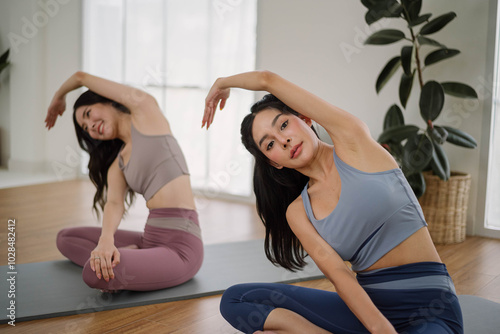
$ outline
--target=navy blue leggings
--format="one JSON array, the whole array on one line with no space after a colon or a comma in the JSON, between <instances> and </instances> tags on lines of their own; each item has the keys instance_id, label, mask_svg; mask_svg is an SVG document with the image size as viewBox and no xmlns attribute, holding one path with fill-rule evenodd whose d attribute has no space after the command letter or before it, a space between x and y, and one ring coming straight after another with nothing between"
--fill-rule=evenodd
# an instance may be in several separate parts
<instances>
[{"instance_id":1,"label":"navy blue leggings","mask_svg":"<svg viewBox=\"0 0 500 334\"><path fill-rule=\"evenodd\" d=\"M423 262L358 274L358 280L379 310L383 313L399 333L463 333L463 322L460 306L451 280L444 264L433 262ZM267 283L250 283L235 285L226 290L222 298L220 307L222 316L235 328L246 333L252 333L257 330L263 330L263 326L268 315L274 308L284 308L295 312L321 328L334 333L369 333L363 325L350 310L337 293L283 284Z\"/></svg>"}]
</instances>

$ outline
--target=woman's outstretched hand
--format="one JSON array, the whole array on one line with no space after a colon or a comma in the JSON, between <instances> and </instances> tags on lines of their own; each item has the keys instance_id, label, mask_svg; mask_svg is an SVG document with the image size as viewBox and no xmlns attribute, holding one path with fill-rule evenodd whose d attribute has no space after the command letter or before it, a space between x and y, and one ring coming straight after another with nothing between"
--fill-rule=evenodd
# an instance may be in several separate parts
<instances>
[{"instance_id":1,"label":"woman's outstretched hand","mask_svg":"<svg viewBox=\"0 0 500 334\"><path fill-rule=\"evenodd\" d=\"M217 106L220 102L220 111L224 108L226 101L229 97L230 93L230 88L220 88L220 79L217 79L211 88L205 100L205 106L204 115L202 121L202 129L206 125L207 130L213 121Z\"/></svg>"},{"instance_id":2,"label":"woman's outstretched hand","mask_svg":"<svg viewBox=\"0 0 500 334\"><path fill-rule=\"evenodd\" d=\"M47 115L45 121L47 129L49 130L54 126L58 116L61 116L64 112L66 108L66 104L65 97L60 97L54 96L50 105L48 109Z\"/></svg>"},{"instance_id":3,"label":"woman's outstretched hand","mask_svg":"<svg viewBox=\"0 0 500 334\"><path fill-rule=\"evenodd\" d=\"M112 243L100 242L99 243L96 248L91 252L90 263L91 269L95 272L98 279L105 278L103 279L107 282L115 277L113 270L116 265L120 263L120 254L117 248Z\"/></svg>"}]
</instances>

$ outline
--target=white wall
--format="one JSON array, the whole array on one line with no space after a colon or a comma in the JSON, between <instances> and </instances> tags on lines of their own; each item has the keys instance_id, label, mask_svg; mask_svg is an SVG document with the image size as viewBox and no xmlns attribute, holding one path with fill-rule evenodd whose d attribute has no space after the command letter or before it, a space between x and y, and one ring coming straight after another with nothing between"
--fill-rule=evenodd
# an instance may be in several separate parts
<instances>
[{"instance_id":1,"label":"white wall","mask_svg":"<svg viewBox=\"0 0 500 334\"><path fill-rule=\"evenodd\" d=\"M394 77L378 96L375 91L375 81L382 68L390 58L399 54L403 41L390 46L364 46L363 42L372 32L391 27L406 29L398 20L385 20L368 27L364 20L365 10L360 1L342 1L320 0L305 1L295 0L260 0L259 5L258 46L258 68L272 70L364 120L375 138L381 133L383 118L388 107L398 101L399 74ZM448 97L444 111L436 123L460 128L475 137L480 145L486 144L480 142L483 108L483 101L491 96L487 88L493 79L491 73L487 73L486 55L488 47L487 36L490 0L480 0L474 1L458 0L451 2L424 1L423 13L431 12L435 17L450 11L456 12L457 18L441 31L431 36L449 47L459 49L462 53L454 58L433 66L424 72L424 80L435 79L439 81L461 81L475 87L480 95L480 101L465 101ZM472 173L472 186L468 214L468 233L473 234L476 221L478 193L485 190L478 187L480 149L470 150L445 144L445 149L449 156L452 169ZM417 124L424 129L418 109L418 90L414 90L404 115L407 123Z\"/></svg>"},{"instance_id":2,"label":"white wall","mask_svg":"<svg viewBox=\"0 0 500 334\"><path fill-rule=\"evenodd\" d=\"M60 179L75 177L79 169L76 160L78 151L71 118L71 110L58 120L56 127L49 132L45 129L44 124L47 108L54 92L69 75L81 68L81 0L33 0L13 1L0 1L1 24L2 47L11 47L11 65L8 71L8 80L2 84L9 87L9 96L1 95L2 118L2 131L8 133L8 148L2 145L2 165L8 157L8 170L30 172L43 171L53 173ZM70 95L66 101L70 110L74 101L74 96Z\"/></svg>"}]
</instances>

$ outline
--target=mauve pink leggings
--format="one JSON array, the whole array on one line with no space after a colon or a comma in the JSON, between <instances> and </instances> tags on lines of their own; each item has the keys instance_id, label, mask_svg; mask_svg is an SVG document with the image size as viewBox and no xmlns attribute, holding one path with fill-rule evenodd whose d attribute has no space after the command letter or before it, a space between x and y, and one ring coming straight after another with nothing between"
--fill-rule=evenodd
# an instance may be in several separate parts
<instances>
[{"instance_id":1,"label":"mauve pink leggings","mask_svg":"<svg viewBox=\"0 0 500 334\"><path fill-rule=\"evenodd\" d=\"M166 288L178 285L191 279L200 269L203 259L203 246L199 233L198 217L196 211L176 208L151 209L144 232L117 230L114 237L116 246L120 252L120 263L114 268L115 278L106 282L103 278L98 279L91 268L89 259L91 251L96 248L101 232L101 227L81 227L67 228L60 231L57 237L57 246L61 253L73 262L83 267L83 279L88 286L98 289L119 290L148 291ZM133 249L121 248L132 244L137 245L140 249ZM179 222L185 221L186 228L182 227ZM174 228L158 227L163 225Z\"/></svg>"}]
</instances>

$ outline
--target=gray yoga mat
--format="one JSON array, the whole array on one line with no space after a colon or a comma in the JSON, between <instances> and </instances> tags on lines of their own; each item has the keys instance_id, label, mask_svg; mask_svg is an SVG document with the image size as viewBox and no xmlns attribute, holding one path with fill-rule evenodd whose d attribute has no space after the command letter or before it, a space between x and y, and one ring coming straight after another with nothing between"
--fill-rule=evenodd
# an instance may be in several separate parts
<instances>
[{"instance_id":1,"label":"gray yoga mat","mask_svg":"<svg viewBox=\"0 0 500 334\"><path fill-rule=\"evenodd\" d=\"M462 310L464 322L464 334L489 334L500 333L500 304L494 302L480 297L468 295L460 295L459 299Z\"/></svg>"},{"instance_id":2,"label":"gray yoga mat","mask_svg":"<svg viewBox=\"0 0 500 334\"><path fill-rule=\"evenodd\" d=\"M176 287L156 291L144 292L123 291L116 294L104 294L87 286L83 281L81 276L82 268L66 260L15 265L15 280L8 281L10 269L6 266L0 266L0 323L6 323L11 320L8 315L12 312L6 309L10 307L11 300L15 302L15 322L79 314L159 303L219 294L231 285L248 282L281 282L288 283L324 277L314 263L308 258L309 263L302 271L294 273L273 266L265 257L262 239L242 242L210 245L205 246L205 256L203 266L193 279ZM14 292L15 296L9 296L9 290Z\"/></svg>"}]
</instances>

